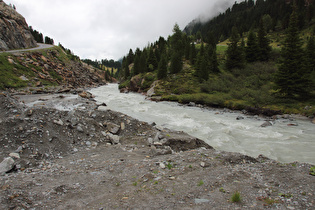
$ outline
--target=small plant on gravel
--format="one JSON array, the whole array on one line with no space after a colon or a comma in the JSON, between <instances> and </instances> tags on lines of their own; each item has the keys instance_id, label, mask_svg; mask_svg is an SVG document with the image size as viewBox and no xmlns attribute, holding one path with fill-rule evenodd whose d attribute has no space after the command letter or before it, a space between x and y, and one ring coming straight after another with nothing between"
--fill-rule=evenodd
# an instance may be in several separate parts
<instances>
[{"instance_id":1,"label":"small plant on gravel","mask_svg":"<svg viewBox=\"0 0 315 210\"><path fill-rule=\"evenodd\" d=\"M157 185L158 183L158 181L156 181L152 184Z\"/></svg>"},{"instance_id":2,"label":"small plant on gravel","mask_svg":"<svg viewBox=\"0 0 315 210\"><path fill-rule=\"evenodd\" d=\"M138 183L137 182L133 182L133 185L136 186L137 186Z\"/></svg>"},{"instance_id":3,"label":"small plant on gravel","mask_svg":"<svg viewBox=\"0 0 315 210\"><path fill-rule=\"evenodd\" d=\"M231 198L231 202L234 202L232 203L236 202L240 202L241 201L241 197L240 192L236 191L232 196Z\"/></svg>"},{"instance_id":4,"label":"small plant on gravel","mask_svg":"<svg viewBox=\"0 0 315 210\"><path fill-rule=\"evenodd\" d=\"M165 166L169 169L172 169L173 167L174 166L170 163L169 163Z\"/></svg>"},{"instance_id":5,"label":"small plant on gravel","mask_svg":"<svg viewBox=\"0 0 315 210\"><path fill-rule=\"evenodd\" d=\"M315 166L314 166L310 168L310 170L309 174L315 176Z\"/></svg>"},{"instance_id":6,"label":"small plant on gravel","mask_svg":"<svg viewBox=\"0 0 315 210\"><path fill-rule=\"evenodd\" d=\"M188 168L192 168L192 165L189 165Z\"/></svg>"},{"instance_id":7,"label":"small plant on gravel","mask_svg":"<svg viewBox=\"0 0 315 210\"><path fill-rule=\"evenodd\" d=\"M222 186L219 190L220 192L225 193L227 192L225 190Z\"/></svg>"},{"instance_id":8,"label":"small plant on gravel","mask_svg":"<svg viewBox=\"0 0 315 210\"><path fill-rule=\"evenodd\" d=\"M202 186L204 184L203 180L200 180L198 184L198 186Z\"/></svg>"}]
</instances>

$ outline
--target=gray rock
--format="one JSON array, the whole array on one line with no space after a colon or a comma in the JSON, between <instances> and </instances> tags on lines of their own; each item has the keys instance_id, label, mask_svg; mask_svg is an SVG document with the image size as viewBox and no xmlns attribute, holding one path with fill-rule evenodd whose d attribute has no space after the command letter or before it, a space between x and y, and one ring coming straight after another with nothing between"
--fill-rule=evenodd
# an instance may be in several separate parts
<instances>
[{"instance_id":1,"label":"gray rock","mask_svg":"<svg viewBox=\"0 0 315 210\"><path fill-rule=\"evenodd\" d=\"M197 204L206 203L210 202L210 200L206 199L195 199L195 203Z\"/></svg>"},{"instance_id":2,"label":"gray rock","mask_svg":"<svg viewBox=\"0 0 315 210\"><path fill-rule=\"evenodd\" d=\"M80 126L82 125L78 125L77 128L78 131L83 133L84 131L82 127Z\"/></svg>"},{"instance_id":3,"label":"gray rock","mask_svg":"<svg viewBox=\"0 0 315 210\"><path fill-rule=\"evenodd\" d=\"M113 144L119 144L120 142L120 137L118 135L110 134L112 133L107 133L107 135L112 143Z\"/></svg>"},{"instance_id":4,"label":"gray rock","mask_svg":"<svg viewBox=\"0 0 315 210\"><path fill-rule=\"evenodd\" d=\"M53 122L58 125L63 126L64 124L62 120L60 119L58 120L54 120Z\"/></svg>"},{"instance_id":5,"label":"gray rock","mask_svg":"<svg viewBox=\"0 0 315 210\"><path fill-rule=\"evenodd\" d=\"M8 172L14 168L14 163L16 162L12 159L14 158L8 157L4 159L0 164L0 175L3 175Z\"/></svg>"},{"instance_id":6,"label":"gray rock","mask_svg":"<svg viewBox=\"0 0 315 210\"><path fill-rule=\"evenodd\" d=\"M120 126L113 123L109 123L111 122L107 123L106 122L107 128L107 129L110 133L115 134L117 134L119 132L120 128Z\"/></svg>"},{"instance_id":7,"label":"gray rock","mask_svg":"<svg viewBox=\"0 0 315 210\"><path fill-rule=\"evenodd\" d=\"M272 122L268 121L264 122L260 127L266 127L271 126L274 124Z\"/></svg>"},{"instance_id":8,"label":"gray rock","mask_svg":"<svg viewBox=\"0 0 315 210\"><path fill-rule=\"evenodd\" d=\"M17 153L10 153L9 156L15 158L20 159L20 155Z\"/></svg>"},{"instance_id":9,"label":"gray rock","mask_svg":"<svg viewBox=\"0 0 315 210\"><path fill-rule=\"evenodd\" d=\"M245 118L243 116L239 116L235 119L238 120L243 120Z\"/></svg>"},{"instance_id":10,"label":"gray rock","mask_svg":"<svg viewBox=\"0 0 315 210\"><path fill-rule=\"evenodd\" d=\"M164 163L159 163L160 168L165 169L166 167Z\"/></svg>"}]
</instances>

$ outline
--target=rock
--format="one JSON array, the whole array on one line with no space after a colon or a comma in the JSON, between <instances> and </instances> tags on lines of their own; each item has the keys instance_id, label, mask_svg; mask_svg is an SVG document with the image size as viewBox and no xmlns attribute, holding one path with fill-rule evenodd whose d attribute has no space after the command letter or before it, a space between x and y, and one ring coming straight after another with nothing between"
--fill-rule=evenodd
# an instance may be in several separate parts
<instances>
[{"instance_id":1,"label":"rock","mask_svg":"<svg viewBox=\"0 0 315 210\"><path fill-rule=\"evenodd\" d=\"M20 159L20 155L17 153L10 153L9 156L17 159Z\"/></svg>"},{"instance_id":2,"label":"rock","mask_svg":"<svg viewBox=\"0 0 315 210\"><path fill-rule=\"evenodd\" d=\"M195 203L197 204L206 203L210 202L210 200L206 199L195 199Z\"/></svg>"},{"instance_id":3,"label":"rock","mask_svg":"<svg viewBox=\"0 0 315 210\"><path fill-rule=\"evenodd\" d=\"M12 159L14 158L8 157L4 159L0 164L0 175L4 175L6 173L10 171L14 168L14 163L16 162Z\"/></svg>"},{"instance_id":4,"label":"rock","mask_svg":"<svg viewBox=\"0 0 315 210\"><path fill-rule=\"evenodd\" d=\"M238 120L243 120L245 118L243 116L239 116L235 119Z\"/></svg>"},{"instance_id":5,"label":"rock","mask_svg":"<svg viewBox=\"0 0 315 210\"><path fill-rule=\"evenodd\" d=\"M80 93L79 96L83 98L90 99L95 97L90 93L85 91L84 91Z\"/></svg>"},{"instance_id":6,"label":"rock","mask_svg":"<svg viewBox=\"0 0 315 210\"><path fill-rule=\"evenodd\" d=\"M58 125L63 126L64 124L62 120L60 119L58 120L54 120L53 122Z\"/></svg>"},{"instance_id":7,"label":"rock","mask_svg":"<svg viewBox=\"0 0 315 210\"><path fill-rule=\"evenodd\" d=\"M118 135L110 134L112 133L107 133L107 135L112 143L113 144L119 144L120 142L120 137Z\"/></svg>"},{"instance_id":8,"label":"rock","mask_svg":"<svg viewBox=\"0 0 315 210\"><path fill-rule=\"evenodd\" d=\"M113 123L112 123L108 122L110 123L105 123L103 124L107 126L107 130L111 133L113 134L117 134L119 132L120 128L120 126Z\"/></svg>"},{"instance_id":9,"label":"rock","mask_svg":"<svg viewBox=\"0 0 315 210\"><path fill-rule=\"evenodd\" d=\"M164 163L159 163L160 168L165 169L166 167Z\"/></svg>"},{"instance_id":10,"label":"rock","mask_svg":"<svg viewBox=\"0 0 315 210\"><path fill-rule=\"evenodd\" d=\"M148 138L148 142L149 144L153 144L154 142L153 138Z\"/></svg>"},{"instance_id":11,"label":"rock","mask_svg":"<svg viewBox=\"0 0 315 210\"><path fill-rule=\"evenodd\" d=\"M206 165L206 163L205 162L201 162L200 165L201 167L205 167Z\"/></svg>"},{"instance_id":12,"label":"rock","mask_svg":"<svg viewBox=\"0 0 315 210\"><path fill-rule=\"evenodd\" d=\"M315 117L312 121L313 124L315 124Z\"/></svg>"},{"instance_id":13,"label":"rock","mask_svg":"<svg viewBox=\"0 0 315 210\"><path fill-rule=\"evenodd\" d=\"M125 130L125 124L126 123L122 122L120 128L122 129L120 130Z\"/></svg>"},{"instance_id":14,"label":"rock","mask_svg":"<svg viewBox=\"0 0 315 210\"><path fill-rule=\"evenodd\" d=\"M21 15L11 7L6 4L5 2L1 1L0 2L0 49L1 51L5 50L16 49L36 47L36 42L34 38L29 30L28 26L23 16Z\"/></svg>"},{"instance_id":15,"label":"rock","mask_svg":"<svg viewBox=\"0 0 315 210\"><path fill-rule=\"evenodd\" d=\"M268 121L264 122L260 127L266 127L271 126L274 124L272 122Z\"/></svg>"},{"instance_id":16,"label":"rock","mask_svg":"<svg viewBox=\"0 0 315 210\"><path fill-rule=\"evenodd\" d=\"M286 124L289 126L298 126L298 123L288 123L290 124Z\"/></svg>"},{"instance_id":17,"label":"rock","mask_svg":"<svg viewBox=\"0 0 315 210\"><path fill-rule=\"evenodd\" d=\"M83 127L82 129L81 125L78 125L77 127L77 131L81 132L82 134L84 132Z\"/></svg>"},{"instance_id":18,"label":"rock","mask_svg":"<svg viewBox=\"0 0 315 210\"><path fill-rule=\"evenodd\" d=\"M188 106L193 107L197 106L196 105L196 103L192 102L191 101L188 105Z\"/></svg>"},{"instance_id":19,"label":"rock","mask_svg":"<svg viewBox=\"0 0 315 210\"><path fill-rule=\"evenodd\" d=\"M29 79L24 76L20 76L19 78L24 81L29 81L27 80Z\"/></svg>"}]
</instances>

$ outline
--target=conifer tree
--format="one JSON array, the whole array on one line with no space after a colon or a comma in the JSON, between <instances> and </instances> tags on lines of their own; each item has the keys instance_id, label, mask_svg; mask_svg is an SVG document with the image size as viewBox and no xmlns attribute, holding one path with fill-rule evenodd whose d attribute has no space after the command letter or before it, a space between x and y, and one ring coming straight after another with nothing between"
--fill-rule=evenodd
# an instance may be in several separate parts
<instances>
[{"instance_id":1,"label":"conifer tree","mask_svg":"<svg viewBox=\"0 0 315 210\"><path fill-rule=\"evenodd\" d=\"M171 59L170 72L173 74L179 73L182 69L183 64L182 61L182 57L180 53L181 52L174 52Z\"/></svg>"},{"instance_id":2,"label":"conifer tree","mask_svg":"<svg viewBox=\"0 0 315 210\"><path fill-rule=\"evenodd\" d=\"M275 80L278 90L286 97L290 98L294 98L298 97L302 98L306 96L310 87L310 81L307 72L303 66L303 55L302 44L301 40L299 36L298 25L298 17L296 11L296 6L294 5L292 14L291 14L286 36L284 41L284 45L281 52L281 63L277 72L276 71Z\"/></svg>"},{"instance_id":3,"label":"conifer tree","mask_svg":"<svg viewBox=\"0 0 315 210\"><path fill-rule=\"evenodd\" d=\"M194 65L195 64L196 56L197 55L195 46L194 42L193 42L190 48L190 53L189 58L191 65Z\"/></svg>"},{"instance_id":4,"label":"conifer tree","mask_svg":"<svg viewBox=\"0 0 315 210\"><path fill-rule=\"evenodd\" d=\"M147 57L146 53L147 55L145 48L141 54L140 59L140 73L143 73L147 72Z\"/></svg>"},{"instance_id":5,"label":"conifer tree","mask_svg":"<svg viewBox=\"0 0 315 210\"><path fill-rule=\"evenodd\" d=\"M157 75L158 79L162 79L167 77L167 59L165 54L164 53L161 57L158 67L158 71Z\"/></svg>"},{"instance_id":6,"label":"conifer tree","mask_svg":"<svg viewBox=\"0 0 315 210\"><path fill-rule=\"evenodd\" d=\"M147 62L148 65L152 65L153 67L153 69L151 69L152 71L158 67L158 64L157 59L154 52L153 47L151 47L149 51L149 54Z\"/></svg>"},{"instance_id":7,"label":"conifer tree","mask_svg":"<svg viewBox=\"0 0 315 210\"><path fill-rule=\"evenodd\" d=\"M220 72L219 68L219 64L217 59L216 46L212 49L211 62L211 66L210 70L212 73L216 73Z\"/></svg>"},{"instance_id":8,"label":"conifer tree","mask_svg":"<svg viewBox=\"0 0 315 210\"><path fill-rule=\"evenodd\" d=\"M134 70L134 75L136 75L140 73L142 72L140 72L141 70L140 57L141 55L140 54L136 54L134 61L134 68L133 66Z\"/></svg>"},{"instance_id":9,"label":"conifer tree","mask_svg":"<svg viewBox=\"0 0 315 210\"><path fill-rule=\"evenodd\" d=\"M261 19L259 26L258 37L259 55L259 60L262 61L268 61L270 58L270 54L272 49L271 48L269 40L267 37L267 33L265 28L263 20Z\"/></svg>"},{"instance_id":10,"label":"conifer tree","mask_svg":"<svg viewBox=\"0 0 315 210\"><path fill-rule=\"evenodd\" d=\"M247 62L254 62L258 60L259 48L258 46L256 34L251 30L249 33L247 40L247 45L245 49L246 57Z\"/></svg>"},{"instance_id":11,"label":"conifer tree","mask_svg":"<svg viewBox=\"0 0 315 210\"><path fill-rule=\"evenodd\" d=\"M236 27L233 27L232 32L232 34L230 38L230 43L228 44L228 48L226 54L226 62L225 64L227 69L230 70L234 68L243 68L245 64L245 58L243 50L243 47L238 45L240 38Z\"/></svg>"}]
</instances>

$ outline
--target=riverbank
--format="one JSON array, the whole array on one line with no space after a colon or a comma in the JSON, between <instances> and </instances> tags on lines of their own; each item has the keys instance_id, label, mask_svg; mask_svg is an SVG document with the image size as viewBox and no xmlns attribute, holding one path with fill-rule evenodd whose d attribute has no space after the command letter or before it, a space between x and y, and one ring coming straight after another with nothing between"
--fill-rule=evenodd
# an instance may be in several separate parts
<instances>
[{"instance_id":1,"label":"riverbank","mask_svg":"<svg viewBox=\"0 0 315 210\"><path fill-rule=\"evenodd\" d=\"M205 209L210 207L215 209L234 208L251 208L256 209L273 208L305 209L314 207L315 176L310 175L311 164L297 163L284 164L261 156L256 158L237 153L217 151L202 141L189 135L139 121L121 113L108 110L98 110L107 105L94 102L92 97L83 97L73 94L17 95L2 93L0 97L0 122L1 126L0 137L1 148L0 153L1 160L12 158L11 168L0 177L1 193L1 209L15 208L96 209L125 209L129 208L172 209ZM231 200L236 191L241 194L241 201Z\"/></svg>"}]
</instances>

